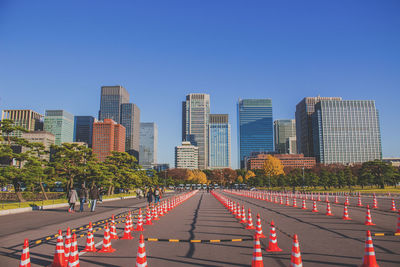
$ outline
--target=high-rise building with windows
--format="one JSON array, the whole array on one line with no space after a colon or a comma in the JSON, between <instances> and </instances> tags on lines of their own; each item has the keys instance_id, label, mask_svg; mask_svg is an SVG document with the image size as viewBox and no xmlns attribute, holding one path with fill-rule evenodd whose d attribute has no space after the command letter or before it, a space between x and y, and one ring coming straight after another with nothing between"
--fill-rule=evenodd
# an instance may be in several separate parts
<instances>
[{"instance_id":1,"label":"high-rise building with windows","mask_svg":"<svg viewBox=\"0 0 400 267\"><path fill-rule=\"evenodd\" d=\"M315 104L322 100L341 100L341 97L323 97L317 96L319 97L306 97L296 105L295 117L296 125L297 152L303 154L307 157L313 157L314 155L313 133L312 122L312 115L314 112Z\"/></svg>"},{"instance_id":2,"label":"high-rise building with windows","mask_svg":"<svg viewBox=\"0 0 400 267\"><path fill-rule=\"evenodd\" d=\"M50 150L51 145L55 144L55 137L52 133L43 131L29 131L31 132L26 132L22 133L22 137L28 141L29 142L42 143L44 146L45 151L49 152L40 156L40 158L49 161L50 157ZM21 152L24 152L28 150L27 148L23 147Z\"/></svg>"},{"instance_id":3,"label":"high-rise building with windows","mask_svg":"<svg viewBox=\"0 0 400 267\"><path fill-rule=\"evenodd\" d=\"M69 143L73 142L74 130L74 116L70 113L66 111L62 110L45 110L44 126L44 130L51 133L55 135L55 144L60 145L63 143Z\"/></svg>"},{"instance_id":4,"label":"high-rise building with windows","mask_svg":"<svg viewBox=\"0 0 400 267\"><path fill-rule=\"evenodd\" d=\"M28 131L43 131L43 115L40 114L32 110L12 109L14 110L3 110L1 120L8 119L13 120L15 126L19 126L22 127ZM21 137L22 135L21 131L16 131L10 134L12 136L16 136Z\"/></svg>"},{"instance_id":5,"label":"high-rise building with windows","mask_svg":"<svg viewBox=\"0 0 400 267\"><path fill-rule=\"evenodd\" d=\"M118 86L101 86L101 96L99 116L99 120L110 119L114 120L115 122L120 123L121 109L121 104L128 103L129 101L129 94L125 88L121 86L117 85Z\"/></svg>"},{"instance_id":6,"label":"high-rise building with windows","mask_svg":"<svg viewBox=\"0 0 400 267\"><path fill-rule=\"evenodd\" d=\"M360 163L373 160L382 159L381 141L379 117L378 111L375 106L375 101L369 100L320 100L315 106L315 111L312 117L314 151L318 162L325 164L339 163L344 164Z\"/></svg>"},{"instance_id":7,"label":"high-rise building with windows","mask_svg":"<svg viewBox=\"0 0 400 267\"><path fill-rule=\"evenodd\" d=\"M231 132L230 125L228 119L228 114L209 114L209 131L208 135L209 139L209 147L208 166L210 169L227 168L231 168Z\"/></svg>"},{"instance_id":8,"label":"high-rise building with windows","mask_svg":"<svg viewBox=\"0 0 400 267\"><path fill-rule=\"evenodd\" d=\"M291 151L292 153L289 152L289 145L291 145L291 144L288 139L291 138L296 137L296 129L295 120L276 120L275 119L274 124L275 150L280 154L296 154L296 151L292 151L294 150L293 146L291 147Z\"/></svg>"},{"instance_id":9,"label":"high-rise building with windows","mask_svg":"<svg viewBox=\"0 0 400 267\"><path fill-rule=\"evenodd\" d=\"M199 148L193 145L188 141L182 141L182 145L180 146L175 147L175 168L190 169L199 169Z\"/></svg>"},{"instance_id":10,"label":"high-rise building with windows","mask_svg":"<svg viewBox=\"0 0 400 267\"><path fill-rule=\"evenodd\" d=\"M104 119L104 121L98 121L93 124L93 141L92 146L93 152L99 161L103 161L110 155L112 151L121 152L125 152L125 128L111 119Z\"/></svg>"},{"instance_id":11,"label":"high-rise building with windows","mask_svg":"<svg viewBox=\"0 0 400 267\"><path fill-rule=\"evenodd\" d=\"M208 164L208 122L210 111L210 94L190 94L186 96L186 100L182 104L182 141L188 141L194 146L198 147L198 157L199 161L198 168L202 169L206 169Z\"/></svg>"},{"instance_id":12,"label":"high-rise building with windows","mask_svg":"<svg viewBox=\"0 0 400 267\"><path fill-rule=\"evenodd\" d=\"M140 158L139 163L142 167L146 168L150 168L156 164L157 164L157 156L158 134L158 130L157 125L153 122L148 122L144 123L140 123Z\"/></svg>"},{"instance_id":13,"label":"high-rise building with windows","mask_svg":"<svg viewBox=\"0 0 400 267\"><path fill-rule=\"evenodd\" d=\"M239 157L240 168L246 168L246 159L250 156L252 152L270 152L274 150L273 132L272 99L239 99L237 106L238 122L238 135Z\"/></svg>"},{"instance_id":14,"label":"high-rise building with windows","mask_svg":"<svg viewBox=\"0 0 400 267\"><path fill-rule=\"evenodd\" d=\"M89 148L92 148L93 125L96 119L92 116L75 116L74 119L74 142L82 142L86 143Z\"/></svg>"},{"instance_id":15,"label":"high-rise building with windows","mask_svg":"<svg viewBox=\"0 0 400 267\"><path fill-rule=\"evenodd\" d=\"M121 104L120 124L124 126L126 130L126 136L125 151L139 159L140 141L140 110L136 104L130 103Z\"/></svg>"}]
</instances>

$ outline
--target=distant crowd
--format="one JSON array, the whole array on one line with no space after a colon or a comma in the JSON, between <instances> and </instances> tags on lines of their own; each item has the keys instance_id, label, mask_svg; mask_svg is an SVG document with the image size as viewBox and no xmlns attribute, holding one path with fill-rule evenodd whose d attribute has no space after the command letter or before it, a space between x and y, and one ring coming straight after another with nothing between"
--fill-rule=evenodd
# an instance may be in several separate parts
<instances>
[{"instance_id":1,"label":"distant crowd","mask_svg":"<svg viewBox=\"0 0 400 267\"><path fill-rule=\"evenodd\" d=\"M96 207L97 202L100 201L102 204L103 198L104 193L105 195L105 191L102 186L98 187L94 184L90 189L86 188L85 184L82 184L80 188L78 189L74 189L76 188L71 189L68 194L68 199L69 207L68 212L73 213L75 212L75 206L79 199L80 205L79 212L83 212L84 210L84 204L88 202L88 208L89 206L91 212L94 212Z\"/></svg>"}]
</instances>

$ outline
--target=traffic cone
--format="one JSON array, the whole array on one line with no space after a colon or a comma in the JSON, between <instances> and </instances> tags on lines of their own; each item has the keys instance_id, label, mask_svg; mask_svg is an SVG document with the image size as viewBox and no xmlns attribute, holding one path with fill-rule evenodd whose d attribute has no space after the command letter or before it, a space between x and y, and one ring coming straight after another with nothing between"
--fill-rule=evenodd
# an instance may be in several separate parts
<instances>
[{"instance_id":1,"label":"traffic cone","mask_svg":"<svg viewBox=\"0 0 400 267\"><path fill-rule=\"evenodd\" d=\"M255 227L253 225L251 211L249 207L248 212L248 216L247 225L245 229L255 229Z\"/></svg>"},{"instance_id":2,"label":"traffic cone","mask_svg":"<svg viewBox=\"0 0 400 267\"><path fill-rule=\"evenodd\" d=\"M376 225L372 223L372 220L370 210L369 205L367 205L367 209L365 223L363 224L368 225Z\"/></svg>"},{"instance_id":3,"label":"traffic cone","mask_svg":"<svg viewBox=\"0 0 400 267\"><path fill-rule=\"evenodd\" d=\"M237 204L237 212L236 217L237 219L241 219L241 211L240 206L241 205Z\"/></svg>"},{"instance_id":4,"label":"traffic cone","mask_svg":"<svg viewBox=\"0 0 400 267\"><path fill-rule=\"evenodd\" d=\"M304 266L302 264L301 254L298 239L298 237L296 233L293 238L292 251L291 258L291 262L290 266L293 267L300 267Z\"/></svg>"},{"instance_id":5,"label":"traffic cone","mask_svg":"<svg viewBox=\"0 0 400 267\"><path fill-rule=\"evenodd\" d=\"M120 239L129 239L127 240L133 239L132 234L131 236L131 231L129 222L129 218L127 215L126 219L125 224L124 234L122 238Z\"/></svg>"},{"instance_id":6,"label":"traffic cone","mask_svg":"<svg viewBox=\"0 0 400 267\"><path fill-rule=\"evenodd\" d=\"M371 233L368 229L366 233L367 234L365 244L365 253L363 258L363 262L361 266L362 267L379 267L376 261L376 258L373 243L371 235Z\"/></svg>"},{"instance_id":7,"label":"traffic cone","mask_svg":"<svg viewBox=\"0 0 400 267\"><path fill-rule=\"evenodd\" d=\"M361 195L359 195L358 198L358 202L357 206L360 207L364 206L362 204L361 198Z\"/></svg>"},{"instance_id":8,"label":"traffic cone","mask_svg":"<svg viewBox=\"0 0 400 267\"><path fill-rule=\"evenodd\" d=\"M306 201L304 198L302 201L302 208L300 208L304 210L307 209L306 206Z\"/></svg>"},{"instance_id":9,"label":"traffic cone","mask_svg":"<svg viewBox=\"0 0 400 267\"><path fill-rule=\"evenodd\" d=\"M397 211L395 206L395 202L393 198L392 201L392 206L391 211Z\"/></svg>"},{"instance_id":10,"label":"traffic cone","mask_svg":"<svg viewBox=\"0 0 400 267\"><path fill-rule=\"evenodd\" d=\"M268 252L278 252L283 250L278 247L276 232L274 222L275 221L271 221L270 233L269 238L269 244L267 249L265 250Z\"/></svg>"},{"instance_id":11,"label":"traffic cone","mask_svg":"<svg viewBox=\"0 0 400 267\"><path fill-rule=\"evenodd\" d=\"M327 203L326 215L329 216L333 216L333 214L332 214L329 201Z\"/></svg>"},{"instance_id":12,"label":"traffic cone","mask_svg":"<svg viewBox=\"0 0 400 267\"><path fill-rule=\"evenodd\" d=\"M344 205L344 210L342 219L345 220L351 220L351 218L349 217L347 205Z\"/></svg>"},{"instance_id":13,"label":"traffic cone","mask_svg":"<svg viewBox=\"0 0 400 267\"><path fill-rule=\"evenodd\" d=\"M69 258L70 254L71 246L72 239L71 232L70 228L68 227L66 232L66 236L64 249L65 255L65 265L69 264L68 263Z\"/></svg>"},{"instance_id":14,"label":"traffic cone","mask_svg":"<svg viewBox=\"0 0 400 267\"><path fill-rule=\"evenodd\" d=\"M95 252L98 250L95 247L94 238L93 233L90 231L88 231L87 235L86 246L84 250L82 251L87 252Z\"/></svg>"},{"instance_id":15,"label":"traffic cone","mask_svg":"<svg viewBox=\"0 0 400 267\"><path fill-rule=\"evenodd\" d=\"M154 221L159 220L161 219L158 217L158 211L156 207L154 205L153 208L154 211L153 216L153 220L156 220Z\"/></svg>"},{"instance_id":16,"label":"traffic cone","mask_svg":"<svg viewBox=\"0 0 400 267\"><path fill-rule=\"evenodd\" d=\"M144 224L148 225L152 225L152 221L151 210L150 211L149 207L147 207L146 212L146 223Z\"/></svg>"},{"instance_id":17,"label":"traffic cone","mask_svg":"<svg viewBox=\"0 0 400 267\"><path fill-rule=\"evenodd\" d=\"M373 207L371 208L377 209L378 207L377 199L375 194L374 192L373 199Z\"/></svg>"},{"instance_id":18,"label":"traffic cone","mask_svg":"<svg viewBox=\"0 0 400 267\"><path fill-rule=\"evenodd\" d=\"M297 202L296 198L293 198L293 207L297 207Z\"/></svg>"},{"instance_id":19,"label":"traffic cone","mask_svg":"<svg viewBox=\"0 0 400 267\"><path fill-rule=\"evenodd\" d=\"M52 264L51 263L50 267L64 267L65 265L65 260L64 243L62 234L62 230L59 230L57 240L55 252Z\"/></svg>"},{"instance_id":20,"label":"traffic cone","mask_svg":"<svg viewBox=\"0 0 400 267\"><path fill-rule=\"evenodd\" d=\"M318 212L317 205L316 206L316 202L314 199L313 203L313 207L312 212Z\"/></svg>"},{"instance_id":21,"label":"traffic cone","mask_svg":"<svg viewBox=\"0 0 400 267\"><path fill-rule=\"evenodd\" d=\"M334 203L336 204L340 203L338 201L338 197L339 196L335 195L335 199Z\"/></svg>"},{"instance_id":22,"label":"traffic cone","mask_svg":"<svg viewBox=\"0 0 400 267\"><path fill-rule=\"evenodd\" d=\"M158 212L159 216L164 216L163 208L159 205L156 207L158 208Z\"/></svg>"},{"instance_id":23,"label":"traffic cone","mask_svg":"<svg viewBox=\"0 0 400 267\"><path fill-rule=\"evenodd\" d=\"M289 203L289 198L290 197L286 196L285 205L287 206L291 205Z\"/></svg>"},{"instance_id":24,"label":"traffic cone","mask_svg":"<svg viewBox=\"0 0 400 267\"><path fill-rule=\"evenodd\" d=\"M397 228L397 229L396 233L400 233L400 208L398 212Z\"/></svg>"},{"instance_id":25,"label":"traffic cone","mask_svg":"<svg viewBox=\"0 0 400 267\"><path fill-rule=\"evenodd\" d=\"M89 231L93 233L93 229L92 222L89 222L88 228L88 232Z\"/></svg>"},{"instance_id":26,"label":"traffic cone","mask_svg":"<svg viewBox=\"0 0 400 267\"><path fill-rule=\"evenodd\" d=\"M257 215L256 228L255 232L258 238L265 238L265 235L263 234L261 222L260 216L258 213Z\"/></svg>"},{"instance_id":27,"label":"traffic cone","mask_svg":"<svg viewBox=\"0 0 400 267\"><path fill-rule=\"evenodd\" d=\"M21 256L21 259L19 267L29 267L31 266L30 259L29 247L29 243L28 239L25 239L24 242L23 248Z\"/></svg>"},{"instance_id":28,"label":"traffic cone","mask_svg":"<svg viewBox=\"0 0 400 267\"><path fill-rule=\"evenodd\" d=\"M110 230L110 239L119 239L118 235L117 237L116 226L115 221L114 223L112 222L111 221Z\"/></svg>"},{"instance_id":29,"label":"traffic cone","mask_svg":"<svg viewBox=\"0 0 400 267\"><path fill-rule=\"evenodd\" d=\"M80 266L79 259L79 254L76 235L75 232L72 236L72 240L71 247L70 255L68 261L68 267L78 267Z\"/></svg>"},{"instance_id":30,"label":"traffic cone","mask_svg":"<svg viewBox=\"0 0 400 267\"><path fill-rule=\"evenodd\" d=\"M245 223L243 224L247 223L245 209L245 208L242 204L242 208L241 217L240 223Z\"/></svg>"},{"instance_id":31,"label":"traffic cone","mask_svg":"<svg viewBox=\"0 0 400 267\"><path fill-rule=\"evenodd\" d=\"M349 205L349 198L350 197L346 196L345 203L348 207Z\"/></svg>"},{"instance_id":32,"label":"traffic cone","mask_svg":"<svg viewBox=\"0 0 400 267\"><path fill-rule=\"evenodd\" d=\"M263 263L261 246L259 238L256 234L254 237L255 241L253 250L252 267L262 267L264 266Z\"/></svg>"},{"instance_id":33,"label":"traffic cone","mask_svg":"<svg viewBox=\"0 0 400 267\"><path fill-rule=\"evenodd\" d=\"M139 208L138 220L136 225L136 229L134 230L139 231L144 231L143 226L143 219L142 215L141 208Z\"/></svg>"},{"instance_id":34,"label":"traffic cone","mask_svg":"<svg viewBox=\"0 0 400 267\"><path fill-rule=\"evenodd\" d=\"M110 235L109 230L108 223L107 223L104 229L104 233L103 244L102 249L97 252L102 253L111 253L115 251L116 250L112 248Z\"/></svg>"},{"instance_id":35,"label":"traffic cone","mask_svg":"<svg viewBox=\"0 0 400 267\"><path fill-rule=\"evenodd\" d=\"M143 233L142 235L141 233L139 239L139 244L136 259L136 267L147 267L147 262L145 246Z\"/></svg>"}]
</instances>

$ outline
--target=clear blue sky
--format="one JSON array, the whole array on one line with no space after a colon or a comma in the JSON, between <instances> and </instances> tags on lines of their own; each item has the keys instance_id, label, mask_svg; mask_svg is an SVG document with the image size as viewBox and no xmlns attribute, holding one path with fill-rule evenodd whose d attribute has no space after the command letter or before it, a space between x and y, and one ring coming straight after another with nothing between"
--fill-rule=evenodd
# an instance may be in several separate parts
<instances>
[{"instance_id":1,"label":"clear blue sky","mask_svg":"<svg viewBox=\"0 0 400 267\"><path fill-rule=\"evenodd\" d=\"M132 101L141 108L141 122L155 121L159 127L159 162L174 163L174 146L179 144L181 137L181 101L191 92L209 93L211 97L211 112L216 113L229 113L232 126L232 165L237 168L236 103L238 98L272 98L274 119L294 118L295 106L305 96L341 96L345 99L374 99L380 112L383 150L384 156L400 156L400 0L343 0L327 1L315 0L235 1L231 0L89 1L36 1L0 0L0 108L29 108L41 112L47 109L64 109L76 115L97 115L100 101L100 86L121 84L129 91Z\"/></svg>"}]
</instances>

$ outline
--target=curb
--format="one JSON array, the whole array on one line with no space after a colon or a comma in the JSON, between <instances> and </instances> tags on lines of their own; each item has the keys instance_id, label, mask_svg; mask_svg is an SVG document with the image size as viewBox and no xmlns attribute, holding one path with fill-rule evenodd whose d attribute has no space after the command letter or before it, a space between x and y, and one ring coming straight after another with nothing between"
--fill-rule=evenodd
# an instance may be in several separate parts
<instances>
[{"instance_id":1,"label":"curb","mask_svg":"<svg viewBox=\"0 0 400 267\"><path fill-rule=\"evenodd\" d=\"M59 204L47 205L43 206L39 206L20 208L4 210L1 210L0 212L0 216L7 215L15 214L33 211L51 209L55 208L66 207L70 205L67 203L61 203ZM136 198L136 196L130 196L126 197L120 197L107 199L103 199L103 203L104 202L127 199Z\"/></svg>"}]
</instances>

